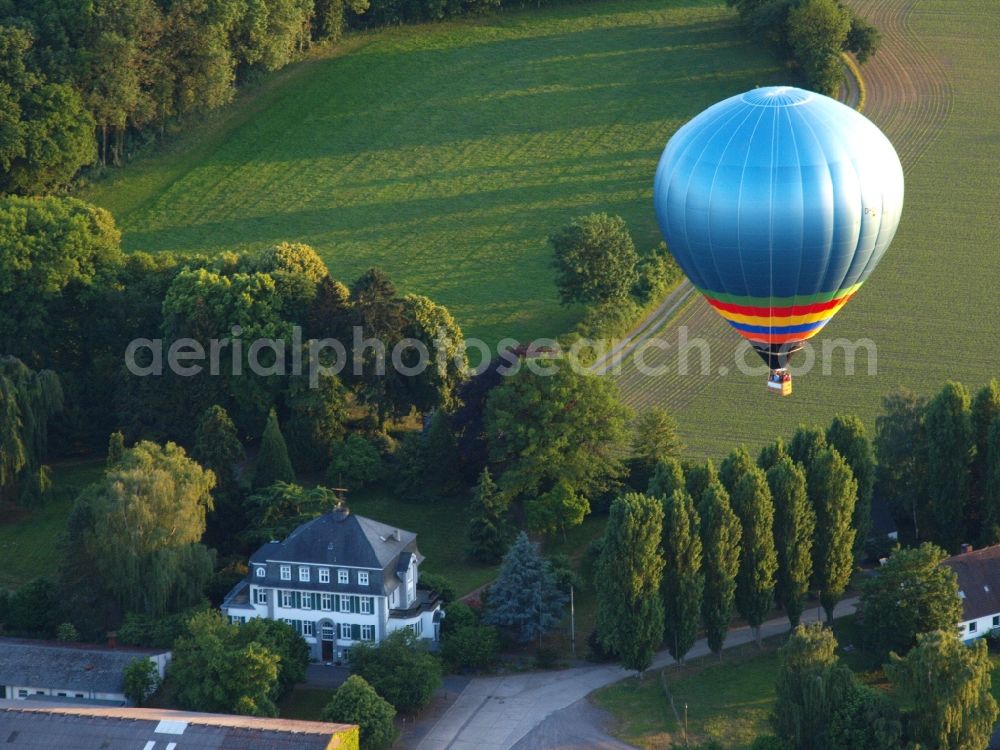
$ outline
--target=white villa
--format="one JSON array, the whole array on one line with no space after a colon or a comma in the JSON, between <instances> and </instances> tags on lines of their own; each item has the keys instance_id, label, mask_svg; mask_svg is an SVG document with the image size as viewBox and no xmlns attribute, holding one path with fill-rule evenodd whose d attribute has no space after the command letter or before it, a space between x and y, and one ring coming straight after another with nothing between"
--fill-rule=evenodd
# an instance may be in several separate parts
<instances>
[{"instance_id":1,"label":"white villa","mask_svg":"<svg viewBox=\"0 0 1000 750\"><path fill-rule=\"evenodd\" d=\"M957 574L959 591L963 606L963 618L959 626L959 634L965 642L990 634L995 629L1000 628L1000 544L976 550L966 547L963 553L944 560L942 564L952 569Z\"/></svg>"},{"instance_id":2,"label":"white villa","mask_svg":"<svg viewBox=\"0 0 1000 750\"><path fill-rule=\"evenodd\" d=\"M422 557L417 548L415 534L354 514L342 506L299 527L282 542L273 541L261 547L250 558L249 575L229 592L220 609L232 622L241 623L255 617L278 619L293 625L310 646L312 658L326 662L344 658L346 650L359 641L379 643L389 632L408 627L420 638L438 640L441 609L436 593L417 588Z\"/></svg>"}]
</instances>

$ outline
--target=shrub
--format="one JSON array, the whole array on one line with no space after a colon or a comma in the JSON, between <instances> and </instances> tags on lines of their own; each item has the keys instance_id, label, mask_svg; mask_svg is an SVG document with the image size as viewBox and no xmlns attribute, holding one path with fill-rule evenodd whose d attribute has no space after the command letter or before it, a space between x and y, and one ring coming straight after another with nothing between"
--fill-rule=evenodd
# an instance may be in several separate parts
<instances>
[{"instance_id":1,"label":"shrub","mask_svg":"<svg viewBox=\"0 0 1000 750\"><path fill-rule=\"evenodd\" d=\"M443 604L449 604L455 600L456 593L454 587L448 579L443 575L431 573L421 572L418 584L418 588L436 591L439 595Z\"/></svg>"},{"instance_id":2,"label":"shrub","mask_svg":"<svg viewBox=\"0 0 1000 750\"><path fill-rule=\"evenodd\" d=\"M441 684L442 673L440 661L418 646L415 635L410 630L400 630L392 633L377 646L362 642L351 648L348 657L351 672L364 678L373 688L399 711L406 713L412 713L427 704Z\"/></svg>"},{"instance_id":3,"label":"shrub","mask_svg":"<svg viewBox=\"0 0 1000 750\"><path fill-rule=\"evenodd\" d=\"M129 701L136 706L142 706L147 699L156 691L160 681L156 665L149 658L135 658L124 668L124 694Z\"/></svg>"},{"instance_id":4,"label":"shrub","mask_svg":"<svg viewBox=\"0 0 1000 750\"><path fill-rule=\"evenodd\" d=\"M602 643L599 637L596 628L589 633L587 640L587 645L588 649L587 658L590 661L599 662L609 662L617 659L617 655L610 649L605 647Z\"/></svg>"},{"instance_id":5,"label":"shrub","mask_svg":"<svg viewBox=\"0 0 1000 750\"><path fill-rule=\"evenodd\" d=\"M495 661L499 652L499 639L497 631L494 627L473 624L460 626L442 640L441 656L452 671L471 670L479 671L488 669Z\"/></svg>"},{"instance_id":6,"label":"shrub","mask_svg":"<svg viewBox=\"0 0 1000 750\"><path fill-rule=\"evenodd\" d=\"M76 627L70 622L64 622L57 627L56 634L56 640L63 642L78 642L80 639L80 635Z\"/></svg>"},{"instance_id":7,"label":"shrub","mask_svg":"<svg viewBox=\"0 0 1000 750\"><path fill-rule=\"evenodd\" d=\"M540 669L552 669L557 665L558 659L558 653L554 648L548 647L540 647L536 649L534 662L536 667Z\"/></svg>"},{"instance_id":8,"label":"shrub","mask_svg":"<svg viewBox=\"0 0 1000 750\"><path fill-rule=\"evenodd\" d=\"M358 724L360 731L360 747L364 750L376 750L389 747L395 736L395 728L393 724L395 709L384 699L359 675L351 675L336 691L331 701L323 710L322 717L323 721Z\"/></svg>"},{"instance_id":9,"label":"shrub","mask_svg":"<svg viewBox=\"0 0 1000 750\"><path fill-rule=\"evenodd\" d=\"M475 610L471 607L463 602L454 602L445 606L441 629L442 637L454 632L463 627L478 625L479 618Z\"/></svg>"},{"instance_id":10,"label":"shrub","mask_svg":"<svg viewBox=\"0 0 1000 750\"><path fill-rule=\"evenodd\" d=\"M376 447L369 441L357 433L352 433L346 440L334 446L333 452L334 456L327 471L328 482L335 486L345 486L350 489L357 490L377 480L382 472L382 460Z\"/></svg>"}]
</instances>

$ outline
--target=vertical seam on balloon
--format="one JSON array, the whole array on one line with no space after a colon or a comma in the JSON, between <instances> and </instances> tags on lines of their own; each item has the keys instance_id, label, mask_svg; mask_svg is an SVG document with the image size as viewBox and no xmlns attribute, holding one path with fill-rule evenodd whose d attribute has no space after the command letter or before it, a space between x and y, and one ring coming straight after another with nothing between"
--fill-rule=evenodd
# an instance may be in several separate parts
<instances>
[{"instance_id":1,"label":"vertical seam on balloon","mask_svg":"<svg viewBox=\"0 0 1000 750\"><path fill-rule=\"evenodd\" d=\"M749 294L750 290L746 277L745 270L742 258L742 245L740 233L741 220L740 222L744 180L747 166L752 148L750 148L762 118L764 108L760 108L762 111L756 122L747 142L748 143L747 150L740 176L736 215L737 243L737 251L743 284L744 294ZM727 150L735 136L735 132L726 147ZM744 123L749 119L749 115L744 121ZM717 166L716 174L719 171ZM714 176L713 178L713 188L714 186Z\"/></svg>"},{"instance_id":2,"label":"vertical seam on balloon","mask_svg":"<svg viewBox=\"0 0 1000 750\"><path fill-rule=\"evenodd\" d=\"M879 251L879 245L886 227L884 222L886 193L883 180L883 188L880 193L880 209L879 228L875 246L869 259L855 283L860 284L864 282L877 265L888 248L897 230L901 216L897 218L891 233L892 234ZM899 169L899 180L905 196L905 177L897 153L889 140L878 130L879 135L883 138L894 156ZM901 210L902 202L898 204Z\"/></svg>"},{"instance_id":3,"label":"vertical seam on balloon","mask_svg":"<svg viewBox=\"0 0 1000 750\"><path fill-rule=\"evenodd\" d=\"M778 127L778 108L774 108L772 115L772 130L770 164L768 172L769 176L769 199L768 203L769 217L768 256L769 263L768 334L769 344L773 334L773 312L774 290L773 276L774 260L774 232L773 227L774 207L775 156L778 145L778 140L780 131Z\"/></svg>"},{"instance_id":4,"label":"vertical seam on balloon","mask_svg":"<svg viewBox=\"0 0 1000 750\"><path fill-rule=\"evenodd\" d=\"M802 168L802 161L797 141L796 130L792 123L792 113L789 108L783 108L789 127L789 132L792 138L793 146L792 152L795 156L799 172L798 188L799 192L799 205L797 209L800 224L799 235L799 251L797 255L798 267L796 273L796 281L793 293L793 307L797 306L799 301L799 286L801 282L801 274L803 263L802 245L805 237L804 181L804 174Z\"/></svg>"},{"instance_id":5,"label":"vertical seam on balloon","mask_svg":"<svg viewBox=\"0 0 1000 750\"><path fill-rule=\"evenodd\" d=\"M704 155L715 136L714 132L706 140L689 174L686 188L684 194L685 203L684 220L684 229L685 243L687 240L687 201L690 194L690 187L694 174ZM713 176L709 194L708 206L709 210L708 235L708 243L711 247L711 200L714 193L715 181L718 171L719 165L717 165ZM707 254L723 292L726 291L726 286L713 252ZM726 121L738 119L742 114L744 123L750 116L752 110L744 114L741 108L736 108ZM720 162L733 139L732 135L720 155ZM695 261L692 254L692 263Z\"/></svg>"},{"instance_id":6,"label":"vertical seam on balloon","mask_svg":"<svg viewBox=\"0 0 1000 750\"><path fill-rule=\"evenodd\" d=\"M826 164L826 173L828 177L832 196L833 190L833 176L827 156L827 152L813 127L805 113L801 117L803 123L809 131L823 157ZM824 261L822 273L817 277L821 280L825 277L827 268L829 264L829 251ZM834 204L834 209L832 217L832 229L836 225L836 213ZM801 289L801 272L800 270L799 282L797 285L797 292ZM821 290L814 288L809 293L814 294Z\"/></svg>"},{"instance_id":7,"label":"vertical seam on balloon","mask_svg":"<svg viewBox=\"0 0 1000 750\"><path fill-rule=\"evenodd\" d=\"M684 209L681 223L683 230L684 245L688 246L687 208L690 191L690 187L695 169L700 162L701 157L708 146L706 145L712 140L710 135L697 157L689 174L683 193ZM667 166L670 172L667 179L666 198L669 204L670 187L673 182L673 175L674 169L677 164L697 142L697 131L693 131L695 132L682 144L678 146L678 153ZM694 255L689 253L689 260L695 267L698 274L702 275L701 268L694 259ZM675 137L693 121L689 121L675 132ZM722 108L720 102L720 113L719 120L726 116L725 108ZM700 281L705 282L704 275ZM714 119L708 122L715 123ZM716 273L718 276L718 271L716 267ZM667 214L669 217L669 210Z\"/></svg>"},{"instance_id":8,"label":"vertical seam on balloon","mask_svg":"<svg viewBox=\"0 0 1000 750\"><path fill-rule=\"evenodd\" d=\"M858 205L859 224L858 235L853 244L852 256L843 273L829 291L838 292L845 287L848 276L853 265L853 260L858 251L862 228L864 224L864 200L862 187L863 183L862 176L854 157L845 150L844 145L840 145L840 156L847 157L840 159L838 163L844 163L849 164L854 173L855 179L859 188ZM824 271L824 281L830 272L830 259L833 254L828 252L826 267ZM836 136L840 134L830 128L825 123L821 122L822 127L829 133ZM834 227L836 233L837 203L834 207ZM841 139L836 137L831 140L839 144ZM826 163L832 163L829 158Z\"/></svg>"}]
</instances>

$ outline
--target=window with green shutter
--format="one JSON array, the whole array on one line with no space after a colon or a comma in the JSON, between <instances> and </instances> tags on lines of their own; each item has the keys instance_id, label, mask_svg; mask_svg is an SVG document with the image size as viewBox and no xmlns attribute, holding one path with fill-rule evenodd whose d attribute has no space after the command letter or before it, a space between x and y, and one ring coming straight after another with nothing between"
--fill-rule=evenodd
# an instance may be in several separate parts
<instances>
[{"instance_id":1,"label":"window with green shutter","mask_svg":"<svg viewBox=\"0 0 1000 750\"><path fill-rule=\"evenodd\" d=\"M360 640L360 624L351 624L351 638L354 640Z\"/></svg>"},{"instance_id":2,"label":"window with green shutter","mask_svg":"<svg viewBox=\"0 0 1000 750\"><path fill-rule=\"evenodd\" d=\"M359 604L359 596L351 596L351 613L359 613L360 609Z\"/></svg>"}]
</instances>

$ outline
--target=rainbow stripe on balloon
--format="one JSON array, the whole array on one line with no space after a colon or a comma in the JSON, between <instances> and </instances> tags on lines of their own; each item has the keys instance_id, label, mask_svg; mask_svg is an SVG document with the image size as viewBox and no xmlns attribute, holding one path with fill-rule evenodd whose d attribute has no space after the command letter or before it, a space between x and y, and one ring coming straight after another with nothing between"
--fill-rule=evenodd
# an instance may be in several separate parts
<instances>
[{"instance_id":1,"label":"rainbow stripe on balloon","mask_svg":"<svg viewBox=\"0 0 1000 750\"><path fill-rule=\"evenodd\" d=\"M833 292L802 296L779 298L767 298L731 295L699 289L713 308L734 328L745 338L754 343L776 344L803 341L816 335L862 286L858 284Z\"/></svg>"}]
</instances>

